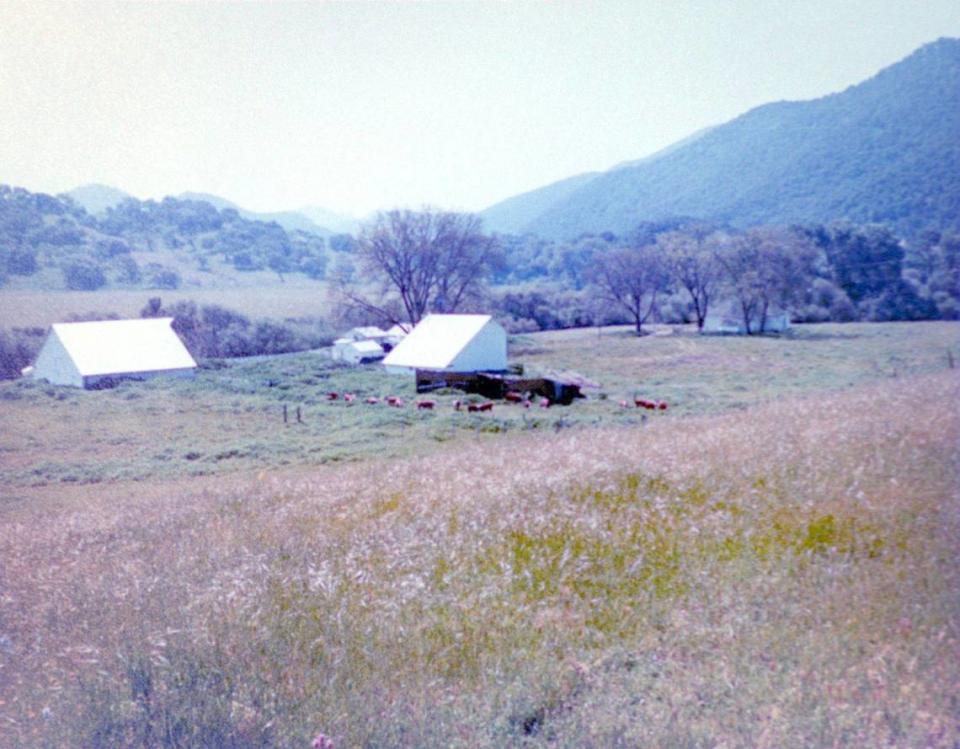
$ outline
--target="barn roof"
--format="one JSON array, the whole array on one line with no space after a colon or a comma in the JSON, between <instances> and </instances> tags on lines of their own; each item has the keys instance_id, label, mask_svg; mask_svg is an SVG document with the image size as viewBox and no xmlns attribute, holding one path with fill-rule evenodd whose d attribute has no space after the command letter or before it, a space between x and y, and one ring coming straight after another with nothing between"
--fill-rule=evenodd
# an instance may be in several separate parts
<instances>
[{"instance_id":1,"label":"barn roof","mask_svg":"<svg viewBox=\"0 0 960 749\"><path fill-rule=\"evenodd\" d=\"M172 327L173 318L146 318L148 319L116 320L53 324L52 330L68 353L74 364L83 376L196 368L196 363Z\"/></svg>"},{"instance_id":2,"label":"barn roof","mask_svg":"<svg viewBox=\"0 0 960 749\"><path fill-rule=\"evenodd\" d=\"M351 342L350 346L359 353L364 354L383 354L383 349L376 341L370 340L363 340L361 341Z\"/></svg>"},{"instance_id":3,"label":"barn roof","mask_svg":"<svg viewBox=\"0 0 960 749\"><path fill-rule=\"evenodd\" d=\"M443 369L449 367L463 350L493 318L489 315L473 314L435 314L423 318L385 358L384 365L388 366L430 369Z\"/></svg>"}]
</instances>

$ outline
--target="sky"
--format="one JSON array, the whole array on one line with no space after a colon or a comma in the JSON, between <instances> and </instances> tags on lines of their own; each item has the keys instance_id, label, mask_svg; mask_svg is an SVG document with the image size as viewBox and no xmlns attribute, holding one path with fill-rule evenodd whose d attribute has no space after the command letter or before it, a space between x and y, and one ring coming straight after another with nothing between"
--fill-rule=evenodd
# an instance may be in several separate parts
<instances>
[{"instance_id":1,"label":"sky","mask_svg":"<svg viewBox=\"0 0 960 749\"><path fill-rule=\"evenodd\" d=\"M854 85L940 36L960 37L960 1L808 0L597 0L581 2L70 2L0 0L0 183L56 194L86 183L105 183L144 199L190 191L209 192L259 211L319 206L360 217L380 209L426 206L473 211L559 179L646 156L704 127L720 124L768 101L813 99Z\"/></svg>"}]
</instances>

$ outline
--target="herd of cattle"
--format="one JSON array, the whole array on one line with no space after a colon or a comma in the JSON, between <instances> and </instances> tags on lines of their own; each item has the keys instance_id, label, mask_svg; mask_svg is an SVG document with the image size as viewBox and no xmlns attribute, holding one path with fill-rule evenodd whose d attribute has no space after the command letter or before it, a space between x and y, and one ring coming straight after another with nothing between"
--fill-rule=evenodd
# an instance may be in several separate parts
<instances>
[{"instance_id":1,"label":"herd of cattle","mask_svg":"<svg viewBox=\"0 0 960 749\"><path fill-rule=\"evenodd\" d=\"M494 401L486 401L478 403L462 401L458 399L452 402L455 411L465 411L472 413L492 412L494 405ZM528 394L512 391L508 391L504 396L504 401L530 409L535 403ZM391 407L401 408L406 405L403 398L391 395L381 399L375 396L367 397L363 402L369 405L375 405L383 403ZM668 404L664 401L652 401L635 397L633 401L633 407L649 410L668 410ZM358 399L354 393L340 393L331 391L326 394L327 401L342 400L347 403L353 403ZM413 402L417 410L434 410L438 404L437 400L422 399ZM539 408L549 409L553 404L548 397L541 397L535 401ZM622 399L619 403L620 408L630 408L630 402Z\"/></svg>"}]
</instances>

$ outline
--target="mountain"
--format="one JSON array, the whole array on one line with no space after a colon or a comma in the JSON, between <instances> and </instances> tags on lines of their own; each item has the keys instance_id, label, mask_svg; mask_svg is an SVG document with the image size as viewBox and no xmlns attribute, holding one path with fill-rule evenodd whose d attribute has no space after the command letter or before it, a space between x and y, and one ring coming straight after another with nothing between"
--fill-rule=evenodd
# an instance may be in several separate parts
<instances>
[{"instance_id":1,"label":"mountain","mask_svg":"<svg viewBox=\"0 0 960 749\"><path fill-rule=\"evenodd\" d=\"M336 233L343 233L356 235L359 231L360 222L354 217L334 212L321 207L313 206L306 206L299 209L297 212L305 216L315 223L325 227Z\"/></svg>"},{"instance_id":2,"label":"mountain","mask_svg":"<svg viewBox=\"0 0 960 749\"><path fill-rule=\"evenodd\" d=\"M133 197L121 190L110 186L99 184L88 184L72 189L64 194L93 215L103 214L108 208L120 204L123 200Z\"/></svg>"},{"instance_id":3,"label":"mountain","mask_svg":"<svg viewBox=\"0 0 960 749\"><path fill-rule=\"evenodd\" d=\"M275 222L288 231L304 231L326 237L338 231L314 220L301 211L259 212L249 211L226 199L212 194L197 192L184 192L174 197L180 200L190 200L207 202L219 210L230 209L236 210L242 217L253 221L268 222Z\"/></svg>"},{"instance_id":4,"label":"mountain","mask_svg":"<svg viewBox=\"0 0 960 749\"><path fill-rule=\"evenodd\" d=\"M504 200L484 210L481 214L486 230L514 234L522 234L531 220L549 210L552 206L561 203L600 174L598 171L573 176L546 186Z\"/></svg>"},{"instance_id":5,"label":"mountain","mask_svg":"<svg viewBox=\"0 0 960 749\"><path fill-rule=\"evenodd\" d=\"M925 228L957 227L960 213L960 40L943 38L926 46L867 80L841 92L810 101L769 103L646 159L624 164L602 173L580 175L498 203L482 212L490 227L562 240L604 231L624 234L641 222L683 215L736 226L821 222L845 219L860 223L885 223L902 235L911 235Z\"/></svg>"}]
</instances>

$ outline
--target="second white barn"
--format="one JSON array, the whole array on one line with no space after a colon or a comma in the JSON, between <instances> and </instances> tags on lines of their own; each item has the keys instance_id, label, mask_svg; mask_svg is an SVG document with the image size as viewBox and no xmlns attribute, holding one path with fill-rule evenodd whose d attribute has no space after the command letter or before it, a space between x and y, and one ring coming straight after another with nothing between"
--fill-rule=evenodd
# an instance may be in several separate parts
<instances>
[{"instance_id":1,"label":"second white barn","mask_svg":"<svg viewBox=\"0 0 960 749\"><path fill-rule=\"evenodd\" d=\"M197 365L172 327L173 318L149 318L143 319L98 321L54 324L41 347L31 373L35 379L43 379L55 384L87 388L103 386L105 380L144 379L156 376L193 376Z\"/></svg>"},{"instance_id":2,"label":"second white barn","mask_svg":"<svg viewBox=\"0 0 960 749\"><path fill-rule=\"evenodd\" d=\"M413 329L383 360L388 372L399 373L421 370L448 372L501 371L507 369L507 338L505 329L489 315L469 314L431 314L420 321Z\"/></svg>"}]
</instances>

